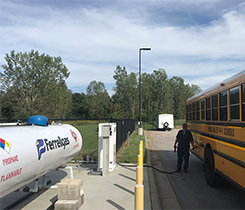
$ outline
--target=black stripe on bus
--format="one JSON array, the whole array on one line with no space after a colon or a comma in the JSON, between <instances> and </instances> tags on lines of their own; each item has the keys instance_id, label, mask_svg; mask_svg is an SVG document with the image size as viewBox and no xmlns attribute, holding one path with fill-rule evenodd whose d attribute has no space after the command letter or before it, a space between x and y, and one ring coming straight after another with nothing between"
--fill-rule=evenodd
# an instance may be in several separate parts
<instances>
[{"instance_id":1,"label":"black stripe on bus","mask_svg":"<svg viewBox=\"0 0 245 210\"><path fill-rule=\"evenodd\" d=\"M202 132L194 130L192 130L190 129L191 132L195 133L208 137L216 139L220 141L221 141L232 144L237 146L244 147L245 149L245 142L241 141L228 138L215 135Z\"/></svg>"},{"instance_id":2,"label":"black stripe on bus","mask_svg":"<svg viewBox=\"0 0 245 210\"><path fill-rule=\"evenodd\" d=\"M235 158L230 156L215 149L214 148L213 152L221 157L222 157L231 162L243 168L245 168L245 163Z\"/></svg>"},{"instance_id":3,"label":"black stripe on bus","mask_svg":"<svg viewBox=\"0 0 245 210\"><path fill-rule=\"evenodd\" d=\"M200 146L204 148L204 144L200 142L198 143L199 145Z\"/></svg>"},{"instance_id":4,"label":"black stripe on bus","mask_svg":"<svg viewBox=\"0 0 245 210\"><path fill-rule=\"evenodd\" d=\"M232 179L222 172L220 170L216 169L216 172L227 180L240 189L244 191L245 191L245 188L240 185Z\"/></svg>"},{"instance_id":5,"label":"black stripe on bus","mask_svg":"<svg viewBox=\"0 0 245 210\"><path fill-rule=\"evenodd\" d=\"M241 127L245 127L245 122L234 122L228 121L230 122L222 121L224 122L220 121L219 122L207 121L193 121L189 120L187 121L188 123L201 124L216 125L224 126L228 126Z\"/></svg>"},{"instance_id":6,"label":"black stripe on bus","mask_svg":"<svg viewBox=\"0 0 245 210\"><path fill-rule=\"evenodd\" d=\"M204 148L204 144L195 140L193 140L195 144L196 144Z\"/></svg>"}]
</instances>

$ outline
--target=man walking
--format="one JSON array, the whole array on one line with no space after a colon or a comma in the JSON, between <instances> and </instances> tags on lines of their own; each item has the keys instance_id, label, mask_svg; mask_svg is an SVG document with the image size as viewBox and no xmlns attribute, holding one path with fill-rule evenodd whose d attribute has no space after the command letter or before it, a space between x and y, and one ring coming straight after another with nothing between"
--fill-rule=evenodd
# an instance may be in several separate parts
<instances>
[{"instance_id":1,"label":"man walking","mask_svg":"<svg viewBox=\"0 0 245 210\"><path fill-rule=\"evenodd\" d=\"M182 164L184 158L184 172L187 173L188 173L187 168L188 170L189 162L189 157L190 143L192 144L193 150L194 148L193 137L191 132L187 129L187 124L185 123L184 122L182 126L183 130L179 130L178 134L177 134L174 146L174 150L176 153L176 148L177 148L176 144L178 143L177 155L178 159L177 164L177 173L181 172Z\"/></svg>"}]
</instances>

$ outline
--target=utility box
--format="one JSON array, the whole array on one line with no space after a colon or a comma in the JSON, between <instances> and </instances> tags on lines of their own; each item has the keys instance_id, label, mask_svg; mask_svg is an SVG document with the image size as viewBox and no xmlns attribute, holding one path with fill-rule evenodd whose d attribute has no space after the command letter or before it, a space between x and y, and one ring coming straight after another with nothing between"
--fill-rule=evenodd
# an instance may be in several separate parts
<instances>
[{"instance_id":1,"label":"utility box","mask_svg":"<svg viewBox=\"0 0 245 210\"><path fill-rule=\"evenodd\" d=\"M173 114L161 114L157 116L156 121L156 125L157 129L161 129L165 131L166 130L170 131L170 130L174 128L174 119Z\"/></svg>"},{"instance_id":2,"label":"utility box","mask_svg":"<svg viewBox=\"0 0 245 210\"><path fill-rule=\"evenodd\" d=\"M111 135L111 125L102 125L102 129L101 136L104 137L109 138Z\"/></svg>"},{"instance_id":3,"label":"utility box","mask_svg":"<svg viewBox=\"0 0 245 210\"><path fill-rule=\"evenodd\" d=\"M102 171L102 176L107 176L109 171L113 171L116 165L116 123L99 123L98 146L98 171Z\"/></svg>"}]
</instances>

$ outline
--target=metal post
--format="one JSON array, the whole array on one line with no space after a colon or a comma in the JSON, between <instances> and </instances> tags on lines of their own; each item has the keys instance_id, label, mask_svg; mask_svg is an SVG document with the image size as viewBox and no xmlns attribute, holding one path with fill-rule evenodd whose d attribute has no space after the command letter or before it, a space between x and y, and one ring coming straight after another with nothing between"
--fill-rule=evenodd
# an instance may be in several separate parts
<instances>
[{"instance_id":1,"label":"metal post","mask_svg":"<svg viewBox=\"0 0 245 210\"><path fill-rule=\"evenodd\" d=\"M138 210L143 210L144 208L144 186L141 184L136 184L135 187L135 208L133 209Z\"/></svg>"},{"instance_id":2,"label":"metal post","mask_svg":"<svg viewBox=\"0 0 245 210\"><path fill-rule=\"evenodd\" d=\"M138 135L143 135L143 129L141 129L141 111L142 107L141 102L141 50L151 50L151 48L139 48L139 119L140 123L139 126Z\"/></svg>"},{"instance_id":3,"label":"metal post","mask_svg":"<svg viewBox=\"0 0 245 210\"><path fill-rule=\"evenodd\" d=\"M131 145L130 144L130 131L128 131L127 136L127 146Z\"/></svg>"},{"instance_id":4,"label":"metal post","mask_svg":"<svg viewBox=\"0 0 245 210\"><path fill-rule=\"evenodd\" d=\"M66 168L69 168L70 172L70 179L74 179L73 174L73 167L71 166Z\"/></svg>"},{"instance_id":5,"label":"metal post","mask_svg":"<svg viewBox=\"0 0 245 210\"><path fill-rule=\"evenodd\" d=\"M140 123L139 128L141 128L141 47L139 50L139 119Z\"/></svg>"}]
</instances>

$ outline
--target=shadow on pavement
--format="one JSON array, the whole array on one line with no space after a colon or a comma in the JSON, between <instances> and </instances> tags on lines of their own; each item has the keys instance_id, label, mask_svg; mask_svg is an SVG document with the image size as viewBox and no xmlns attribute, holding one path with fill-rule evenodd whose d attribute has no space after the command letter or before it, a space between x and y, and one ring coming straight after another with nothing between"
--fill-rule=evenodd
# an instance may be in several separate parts
<instances>
[{"instance_id":1,"label":"shadow on pavement","mask_svg":"<svg viewBox=\"0 0 245 210\"><path fill-rule=\"evenodd\" d=\"M112 184L115 186L133 195L134 195L134 192L122 186L117 184Z\"/></svg>"},{"instance_id":2,"label":"shadow on pavement","mask_svg":"<svg viewBox=\"0 0 245 210\"><path fill-rule=\"evenodd\" d=\"M113 201L111 200L107 200L107 202L114 206L116 208L120 210L127 210L121 206Z\"/></svg>"},{"instance_id":3,"label":"shadow on pavement","mask_svg":"<svg viewBox=\"0 0 245 210\"><path fill-rule=\"evenodd\" d=\"M136 182L136 179L130 177L123 174L119 174L119 175L132 181Z\"/></svg>"}]
</instances>

